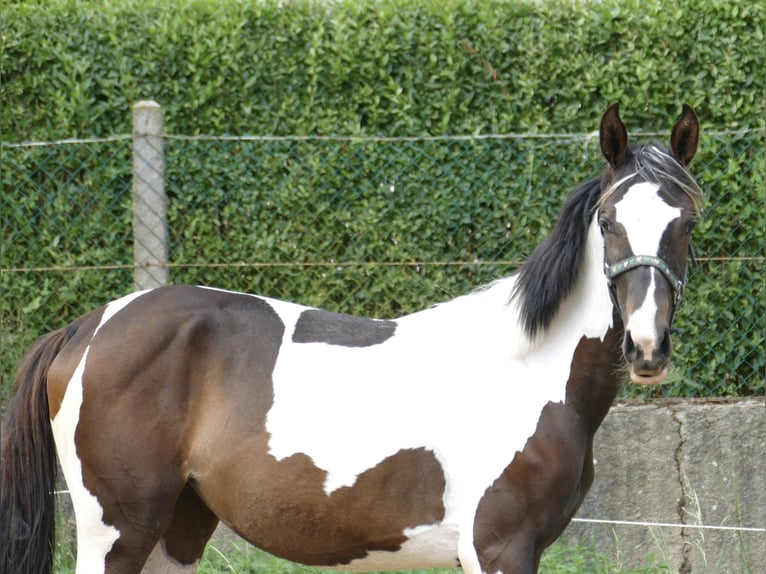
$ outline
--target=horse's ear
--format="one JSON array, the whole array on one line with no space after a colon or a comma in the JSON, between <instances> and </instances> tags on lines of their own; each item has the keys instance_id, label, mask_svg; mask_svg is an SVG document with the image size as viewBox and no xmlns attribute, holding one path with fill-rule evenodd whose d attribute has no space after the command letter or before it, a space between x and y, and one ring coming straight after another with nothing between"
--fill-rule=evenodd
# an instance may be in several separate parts
<instances>
[{"instance_id":1,"label":"horse's ear","mask_svg":"<svg viewBox=\"0 0 766 574\"><path fill-rule=\"evenodd\" d=\"M626 128L619 116L619 101L608 106L601 119L599 133L602 152L607 161L612 168L617 168L624 159L628 141Z\"/></svg>"},{"instance_id":2,"label":"horse's ear","mask_svg":"<svg viewBox=\"0 0 766 574\"><path fill-rule=\"evenodd\" d=\"M673 157L685 167L689 165L697 151L699 139L699 122L696 114L691 106L684 103L682 113L672 130L670 144L670 150Z\"/></svg>"}]
</instances>

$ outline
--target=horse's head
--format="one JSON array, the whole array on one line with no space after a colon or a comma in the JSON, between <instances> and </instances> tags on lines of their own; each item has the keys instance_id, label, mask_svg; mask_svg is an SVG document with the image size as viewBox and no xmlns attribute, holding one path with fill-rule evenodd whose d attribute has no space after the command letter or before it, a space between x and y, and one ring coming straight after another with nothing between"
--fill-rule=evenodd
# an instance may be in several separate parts
<instances>
[{"instance_id":1,"label":"horse's head","mask_svg":"<svg viewBox=\"0 0 766 574\"><path fill-rule=\"evenodd\" d=\"M674 316L682 296L686 280L691 235L702 207L702 193L686 169L696 153L699 135L699 122L692 108L684 104L682 115L672 129L669 152L651 145L628 146L627 131L618 114L619 104L612 104L603 115L600 126L600 142L608 167L602 187L603 191L596 214L604 242L604 267L614 305L621 315L625 330L623 350L630 367L631 381L641 384L657 384L665 379L672 350L671 329Z\"/></svg>"}]
</instances>

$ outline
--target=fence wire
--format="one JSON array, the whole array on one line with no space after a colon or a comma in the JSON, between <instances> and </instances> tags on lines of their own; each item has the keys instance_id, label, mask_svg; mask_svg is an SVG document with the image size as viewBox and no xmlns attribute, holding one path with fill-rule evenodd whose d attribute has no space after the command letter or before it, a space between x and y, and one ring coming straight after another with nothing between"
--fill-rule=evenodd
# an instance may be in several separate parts
<instances>
[{"instance_id":1,"label":"fence wire","mask_svg":"<svg viewBox=\"0 0 766 574\"><path fill-rule=\"evenodd\" d=\"M457 295L516 269L551 228L568 191L581 181L599 174L603 161L593 134L561 134L547 137L521 135L441 138L232 138L164 136L170 282L197 283L259 293L349 313L381 317L397 316ZM4 351L0 372L5 389L23 348L33 337L133 289L132 177L130 137L0 147L2 241L0 245L0 280ZM707 133L692 170L708 196L705 215L694 237L699 268L692 272L688 295L679 315L678 383L684 389L658 391L673 394L764 394L764 306L764 131ZM634 137L634 141L667 140L667 134Z\"/></svg>"}]
</instances>

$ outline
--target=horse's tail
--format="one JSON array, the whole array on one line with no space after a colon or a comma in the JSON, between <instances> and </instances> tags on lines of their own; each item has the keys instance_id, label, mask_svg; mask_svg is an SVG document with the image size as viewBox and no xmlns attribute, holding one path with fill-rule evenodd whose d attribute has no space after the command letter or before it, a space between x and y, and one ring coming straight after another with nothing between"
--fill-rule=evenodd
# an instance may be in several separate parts
<instances>
[{"instance_id":1,"label":"horse's tail","mask_svg":"<svg viewBox=\"0 0 766 574\"><path fill-rule=\"evenodd\" d=\"M54 492L57 472L56 453L51 426L47 392L47 373L52 362L63 346L74 335L75 329L67 328L47 334L39 339L27 353L21 364L12 392L12 396L3 429L0 447L0 574L47 574L52 571L55 536L55 507Z\"/></svg>"}]
</instances>

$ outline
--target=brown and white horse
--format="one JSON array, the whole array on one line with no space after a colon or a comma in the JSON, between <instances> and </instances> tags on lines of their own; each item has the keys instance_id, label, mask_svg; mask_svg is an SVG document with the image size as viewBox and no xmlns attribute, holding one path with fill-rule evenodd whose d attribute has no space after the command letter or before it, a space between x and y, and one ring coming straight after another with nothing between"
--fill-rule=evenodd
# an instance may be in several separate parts
<instances>
[{"instance_id":1,"label":"brown and white horse","mask_svg":"<svg viewBox=\"0 0 766 574\"><path fill-rule=\"evenodd\" d=\"M3 435L0 499L0 571L6 574L39 574L51 570L55 460L57 450L77 517L77 574L192 573L219 520L252 544L292 561L358 571L461 565L470 574L526 574L536 572L542 552L561 534L584 498L593 478L592 440L629 369L634 384L661 383L671 355L671 322L684 287L690 235L701 209L702 194L686 169L697 149L699 126L695 113L687 105L672 131L669 152L650 145L630 146L616 103L606 110L600 124L600 144L608 165L601 177L582 184L568 199L551 235L539 245L519 272L452 301L394 320L373 320L343 315L258 296L193 286L173 286L132 294L112 302L41 338L26 355L16 381Z\"/></svg>"}]
</instances>

